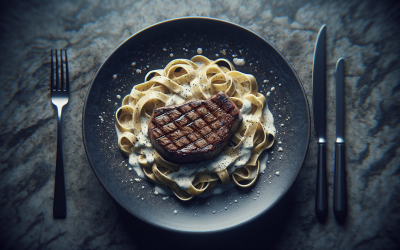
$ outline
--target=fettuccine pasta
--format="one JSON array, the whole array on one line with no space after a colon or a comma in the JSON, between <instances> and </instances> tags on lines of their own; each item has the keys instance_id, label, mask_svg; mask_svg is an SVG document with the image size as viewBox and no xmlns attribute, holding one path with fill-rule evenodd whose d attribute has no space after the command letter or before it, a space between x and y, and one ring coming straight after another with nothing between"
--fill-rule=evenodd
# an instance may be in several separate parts
<instances>
[{"instance_id":1,"label":"fettuccine pasta","mask_svg":"<svg viewBox=\"0 0 400 250\"><path fill-rule=\"evenodd\" d=\"M266 98L258 92L256 80L252 75L236 71L231 62L225 59L220 59L213 61L203 56L196 56L191 59L178 59L171 61L164 69L148 71L143 83L134 86L130 94L123 98L122 105L116 112L115 121L118 137L118 145L122 153L129 157L129 164L137 171L138 175L158 185L167 185L180 200L188 200L199 194L212 191L219 181L225 184L232 182L237 186L245 188L254 184L259 174L260 168L258 158L262 152L272 146L275 138L275 129L272 115L268 108ZM196 163L179 165L165 160L155 151L150 142L148 131L148 123L154 109L159 107L182 103L196 99L201 100L207 99L221 90L225 92L235 103L239 109L243 118L238 130L232 137L228 145L220 155L212 159Z\"/></svg>"}]
</instances>

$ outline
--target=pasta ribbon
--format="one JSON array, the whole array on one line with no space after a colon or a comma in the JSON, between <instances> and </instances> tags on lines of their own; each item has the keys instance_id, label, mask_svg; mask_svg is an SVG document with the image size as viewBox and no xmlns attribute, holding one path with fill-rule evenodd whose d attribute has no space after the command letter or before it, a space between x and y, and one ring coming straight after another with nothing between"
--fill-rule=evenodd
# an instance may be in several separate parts
<instances>
[{"instance_id":1,"label":"pasta ribbon","mask_svg":"<svg viewBox=\"0 0 400 250\"><path fill-rule=\"evenodd\" d=\"M117 110L115 120L116 118L116 125L120 132L130 132L133 124L132 123L133 107L127 105L121 107Z\"/></svg>"},{"instance_id":2,"label":"pasta ribbon","mask_svg":"<svg viewBox=\"0 0 400 250\"><path fill-rule=\"evenodd\" d=\"M242 188L246 188L252 186L255 182L257 179L259 172L259 160L256 165L257 166L252 166L246 165L243 167L235 170L235 171L232 175L232 179L234 183L238 186Z\"/></svg>"},{"instance_id":3,"label":"pasta ribbon","mask_svg":"<svg viewBox=\"0 0 400 250\"><path fill-rule=\"evenodd\" d=\"M136 136L142 128L141 121L141 117L142 109L146 104L148 102L152 102L156 105L157 105L154 101L158 100L165 103L169 98L168 96L162 93L158 92L150 92L144 96L138 102L135 106L132 117L133 125L133 129Z\"/></svg>"},{"instance_id":4,"label":"pasta ribbon","mask_svg":"<svg viewBox=\"0 0 400 250\"><path fill-rule=\"evenodd\" d=\"M136 136L133 134L129 132L124 132L126 133L123 133L118 143L118 145L121 151L127 156L129 156L132 152L131 147L132 149L132 147L136 141Z\"/></svg>"}]
</instances>

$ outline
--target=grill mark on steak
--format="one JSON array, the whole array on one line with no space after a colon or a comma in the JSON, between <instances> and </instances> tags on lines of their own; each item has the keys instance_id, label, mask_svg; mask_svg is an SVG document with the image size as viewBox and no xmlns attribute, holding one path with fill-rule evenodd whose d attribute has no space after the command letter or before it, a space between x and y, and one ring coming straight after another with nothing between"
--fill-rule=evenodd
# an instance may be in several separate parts
<instances>
[{"instance_id":1,"label":"grill mark on steak","mask_svg":"<svg viewBox=\"0 0 400 250\"><path fill-rule=\"evenodd\" d=\"M222 91L206 100L198 100L176 105L168 106L155 109L149 123L149 132L151 143L156 150L165 160L176 163L185 163L196 162L209 159L219 155L228 143L231 137L238 127L241 121L241 118L239 110L229 97Z\"/></svg>"}]
</instances>

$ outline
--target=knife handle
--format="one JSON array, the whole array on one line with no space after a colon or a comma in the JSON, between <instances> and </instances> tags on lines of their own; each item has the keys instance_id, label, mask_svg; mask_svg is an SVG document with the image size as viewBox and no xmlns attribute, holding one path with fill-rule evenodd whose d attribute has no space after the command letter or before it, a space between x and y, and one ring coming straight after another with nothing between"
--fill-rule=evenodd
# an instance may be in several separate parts
<instances>
[{"instance_id":1,"label":"knife handle","mask_svg":"<svg viewBox=\"0 0 400 250\"><path fill-rule=\"evenodd\" d=\"M335 143L335 156L334 179L334 214L338 220L342 220L346 217L347 213L347 204L346 185L345 162L345 143Z\"/></svg>"},{"instance_id":2,"label":"knife handle","mask_svg":"<svg viewBox=\"0 0 400 250\"><path fill-rule=\"evenodd\" d=\"M327 216L327 209L328 211L327 202L327 188L326 165L326 144L324 143L318 143L318 151L317 174L317 186L315 202L315 208L317 216L323 219Z\"/></svg>"}]
</instances>

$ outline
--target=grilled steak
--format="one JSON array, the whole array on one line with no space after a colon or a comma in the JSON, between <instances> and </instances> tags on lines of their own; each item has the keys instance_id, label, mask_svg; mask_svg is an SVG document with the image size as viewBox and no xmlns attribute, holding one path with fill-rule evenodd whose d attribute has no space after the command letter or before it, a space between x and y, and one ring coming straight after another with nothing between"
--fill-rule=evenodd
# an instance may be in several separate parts
<instances>
[{"instance_id":1,"label":"grilled steak","mask_svg":"<svg viewBox=\"0 0 400 250\"><path fill-rule=\"evenodd\" d=\"M165 160L176 163L188 163L206 160L214 157L220 154L228 143L231 137L238 128L242 118L237 107L227 95L222 91L206 100L192 101L182 104L168 106L155 109L150 119L149 126L149 132L151 143L155 149Z\"/></svg>"}]
</instances>

